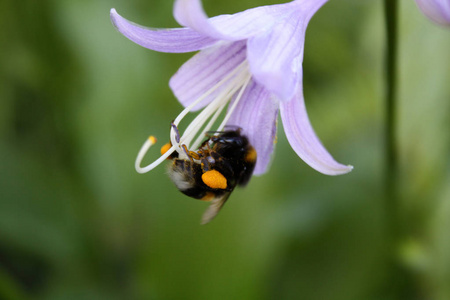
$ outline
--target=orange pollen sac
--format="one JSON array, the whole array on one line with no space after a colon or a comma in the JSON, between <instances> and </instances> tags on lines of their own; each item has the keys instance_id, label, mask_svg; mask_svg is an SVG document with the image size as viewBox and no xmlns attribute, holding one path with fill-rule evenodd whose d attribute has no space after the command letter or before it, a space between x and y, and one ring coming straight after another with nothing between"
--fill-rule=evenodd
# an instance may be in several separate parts
<instances>
[{"instance_id":1,"label":"orange pollen sac","mask_svg":"<svg viewBox=\"0 0 450 300\"><path fill-rule=\"evenodd\" d=\"M172 147L171 143L166 143L166 144L162 146L160 150L162 156L163 155L171 148L171 145Z\"/></svg>"},{"instance_id":2,"label":"orange pollen sac","mask_svg":"<svg viewBox=\"0 0 450 300\"><path fill-rule=\"evenodd\" d=\"M226 189L227 187L227 181L225 177L219 172L215 170L211 170L202 174L202 181L209 187L215 189Z\"/></svg>"}]
</instances>

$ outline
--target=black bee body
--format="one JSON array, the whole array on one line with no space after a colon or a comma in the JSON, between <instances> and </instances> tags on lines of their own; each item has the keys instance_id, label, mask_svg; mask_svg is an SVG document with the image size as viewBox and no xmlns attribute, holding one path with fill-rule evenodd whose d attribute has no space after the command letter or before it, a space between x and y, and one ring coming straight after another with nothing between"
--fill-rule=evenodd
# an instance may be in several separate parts
<instances>
[{"instance_id":1,"label":"black bee body","mask_svg":"<svg viewBox=\"0 0 450 300\"><path fill-rule=\"evenodd\" d=\"M183 159L175 158L172 164L169 169L169 175L172 180L180 191L186 195L193 198L207 201L211 200L211 193L214 193L215 196L220 196L230 191L228 185L226 189L215 189L208 186L204 183L202 179L203 171L200 163L187 159Z\"/></svg>"},{"instance_id":2,"label":"black bee body","mask_svg":"<svg viewBox=\"0 0 450 300\"><path fill-rule=\"evenodd\" d=\"M210 140L215 143L212 155L214 156L214 152L222 157L216 160L216 168L221 169L224 175L233 182L233 189L236 185L245 186L251 178L256 162L256 150L249 144L247 137L240 134L240 130L233 131L226 131L220 135L211 137Z\"/></svg>"},{"instance_id":3,"label":"black bee body","mask_svg":"<svg viewBox=\"0 0 450 300\"><path fill-rule=\"evenodd\" d=\"M190 197L207 201L211 201L211 205L205 213L202 222L204 224L212 220L217 214L228 198L230 194L236 186L245 186L249 181L253 172L256 162L256 152L249 142L246 136L242 135L240 129L221 132L220 134L211 136L203 142L197 152L187 151L189 157L186 159L172 156L173 161L169 169L169 176L181 192Z\"/></svg>"}]
</instances>

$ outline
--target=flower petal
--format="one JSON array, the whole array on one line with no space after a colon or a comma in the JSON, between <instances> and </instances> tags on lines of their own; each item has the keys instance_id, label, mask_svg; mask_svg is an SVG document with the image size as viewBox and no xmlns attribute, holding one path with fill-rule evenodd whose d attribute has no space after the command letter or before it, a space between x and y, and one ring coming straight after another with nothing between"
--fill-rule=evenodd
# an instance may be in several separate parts
<instances>
[{"instance_id":1,"label":"flower petal","mask_svg":"<svg viewBox=\"0 0 450 300\"><path fill-rule=\"evenodd\" d=\"M197 51L215 44L217 40L199 33L191 29L187 28L166 29L162 30L155 30L137 25L120 16L115 9L111 9L110 16L112 22L119 32L132 41L146 48L157 51L163 52L180 53Z\"/></svg>"},{"instance_id":2,"label":"flower petal","mask_svg":"<svg viewBox=\"0 0 450 300\"><path fill-rule=\"evenodd\" d=\"M283 101L289 101L293 96L301 79L299 73L303 59L303 54L306 28L311 17L327 0L301 0L293 2L296 6L289 15L272 27L271 30L263 32L248 40L248 58L250 65L250 69L256 81L272 92Z\"/></svg>"},{"instance_id":3,"label":"flower petal","mask_svg":"<svg viewBox=\"0 0 450 300\"><path fill-rule=\"evenodd\" d=\"M204 11L200 0L176 0L174 7L174 17L180 25L189 27L197 31L202 34L218 39L227 40L242 40L268 29L290 12L295 4L294 2L283 4L258 7L231 15L221 15L209 19Z\"/></svg>"},{"instance_id":4,"label":"flower petal","mask_svg":"<svg viewBox=\"0 0 450 300\"><path fill-rule=\"evenodd\" d=\"M354 167L343 165L335 161L331 155L327 151L321 143L319 139L316 135L310 123L306 110L302 91L300 87L295 97L290 101L281 102L280 110L283 126L288 140L294 150L300 158L313 168L324 174L331 175L335 175L344 174L350 172Z\"/></svg>"},{"instance_id":5,"label":"flower petal","mask_svg":"<svg viewBox=\"0 0 450 300\"><path fill-rule=\"evenodd\" d=\"M213 47L203 50L194 56L183 65L171 79L169 84L175 95L182 105L186 107L197 99L207 91L213 87L229 73L245 60L246 52L246 44L242 41L219 44ZM195 111L210 103L221 89L220 88L215 91L194 107ZM222 84L223 88L227 84Z\"/></svg>"},{"instance_id":6,"label":"flower petal","mask_svg":"<svg viewBox=\"0 0 450 300\"><path fill-rule=\"evenodd\" d=\"M245 91L230 118L228 122L229 126L240 126L243 130L243 134L247 136L250 142L257 152L257 161L253 175L259 175L266 172L274 149L274 143L276 135L276 122L278 114L279 101L275 99L271 93L252 80Z\"/></svg>"},{"instance_id":7,"label":"flower petal","mask_svg":"<svg viewBox=\"0 0 450 300\"><path fill-rule=\"evenodd\" d=\"M430 19L435 22L442 25L450 26L450 1L446 0L416 0L416 2L421 11Z\"/></svg>"}]
</instances>

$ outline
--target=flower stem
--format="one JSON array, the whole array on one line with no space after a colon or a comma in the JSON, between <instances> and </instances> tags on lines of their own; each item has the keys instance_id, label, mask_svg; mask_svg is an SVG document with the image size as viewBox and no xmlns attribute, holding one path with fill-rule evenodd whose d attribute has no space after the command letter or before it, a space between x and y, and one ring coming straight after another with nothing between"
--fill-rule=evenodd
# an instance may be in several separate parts
<instances>
[{"instance_id":1,"label":"flower stem","mask_svg":"<svg viewBox=\"0 0 450 300\"><path fill-rule=\"evenodd\" d=\"M412 275L401 262L399 253L400 246L404 239L404 233L402 229L403 223L403 216L400 209L399 184L399 171L397 147L396 141L397 135L397 95L398 49L398 0L384 0L384 7L386 31L386 41L387 45L386 54L386 116L385 139L385 186L386 190L385 203L387 243L388 270L389 274L386 279L388 286L389 299L416 299L418 296L416 283Z\"/></svg>"},{"instance_id":2,"label":"flower stem","mask_svg":"<svg viewBox=\"0 0 450 300\"><path fill-rule=\"evenodd\" d=\"M384 0L384 6L386 33L386 59L385 63L386 89L386 104L385 147L385 185L386 193L385 200L386 228L388 249L388 272L395 275L389 275L387 279L390 284L388 293L399 299L400 287L400 283L401 269L398 260L398 238L400 238L399 221L399 201L397 188L398 186L398 168L396 142L397 108L396 102L397 94L397 29L398 0ZM396 280L392 281L393 277Z\"/></svg>"},{"instance_id":3,"label":"flower stem","mask_svg":"<svg viewBox=\"0 0 450 300\"><path fill-rule=\"evenodd\" d=\"M398 0L384 0L387 44L386 55L386 115L385 138L385 150L386 164L385 168L386 206L388 217L388 224L391 236L395 240L399 233L398 222L399 204L397 192L398 171L397 152L396 144L397 112L396 97L397 99L397 47L398 49L397 29Z\"/></svg>"}]
</instances>

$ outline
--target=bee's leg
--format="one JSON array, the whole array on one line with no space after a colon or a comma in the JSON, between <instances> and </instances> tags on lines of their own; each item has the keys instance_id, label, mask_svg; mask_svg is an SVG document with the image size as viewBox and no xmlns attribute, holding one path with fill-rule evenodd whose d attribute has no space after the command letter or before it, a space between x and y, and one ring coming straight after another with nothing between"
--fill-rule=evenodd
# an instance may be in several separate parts
<instances>
[{"instance_id":1,"label":"bee's leg","mask_svg":"<svg viewBox=\"0 0 450 300\"><path fill-rule=\"evenodd\" d=\"M185 153L192 163L194 162L192 157L190 153L191 151L188 150L186 145L184 144L181 145L181 146Z\"/></svg>"},{"instance_id":2,"label":"bee's leg","mask_svg":"<svg viewBox=\"0 0 450 300\"><path fill-rule=\"evenodd\" d=\"M185 153L189 158L192 163L193 161L193 159L200 159L200 155L197 153L193 151L188 150L186 145L184 144L181 145ZM177 126L172 122L171 121L171 126L175 132L175 139L178 144L180 141L180 134Z\"/></svg>"},{"instance_id":3,"label":"bee's leg","mask_svg":"<svg viewBox=\"0 0 450 300\"><path fill-rule=\"evenodd\" d=\"M202 170L203 172L207 172L207 171L211 170L211 165L213 165L217 162L216 161L212 156L206 156L201 159L201 164Z\"/></svg>"},{"instance_id":4,"label":"bee's leg","mask_svg":"<svg viewBox=\"0 0 450 300\"><path fill-rule=\"evenodd\" d=\"M208 138L204 141L203 141L199 148L201 149L206 147L210 148L210 143L214 137L214 134L209 134L209 132L207 132L206 134L205 132L205 136Z\"/></svg>"},{"instance_id":5,"label":"bee's leg","mask_svg":"<svg viewBox=\"0 0 450 300\"><path fill-rule=\"evenodd\" d=\"M213 135L212 137L211 135L210 141L214 142L212 143L216 143L224 140L223 139L221 136Z\"/></svg>"},{"instance_id":6,"label":"bee's leg","mask_svg":"<svg viewBox=\"0 0 450 300\"><path fill-rule=\"evenodd\" d=\"M192 152L191 150L191 154L196 160L200 160L203 161L204 159L209 157L212 150L211 151L211 146L208 142L210 141L208 140L207 140L203 142L201 146L197 152Z\"/></svg>"},{"instance_id":7,"label":"bee's leg","mask_svg":"<svg viewBox=\"0 0 450 300\"><path fill-rule=\"evenodd\" d=\"M201 157L198 153L193 151L189 151L190 156L194 159L199 160Z\"/></svg>"},{"instance_id":8,"label":"bee's leg","mask_svg":"<svg viewBox=\"0 0 450 300\"><path fill-rule=\"evenodd\" d=\"M187 146L184 144L181 145L181 146L183 150L193 164L194 160L194 159L198 160L200 159L200 155L197 153L193 151L188 150Z\"/></svg>"},{"instance_id":9,"label":"bee's leg","mask_svg":"<svg viewBox=\"0 0 450 300\"><path fill-rule=\"evenodd\" d=\"M203 172L206 172L210 170L210 166L209 163L206 158L202 158L204 159L201 159L201 167Z\"/></svg>"},{"instance_id":10,"label":"bee's leg","mask_svg":"<svg viewBox=\"0 0 450 300\"><path fill-rule=\"evenodd\" d=\"M203 151L205 156L208 156L211 152L211 144L208 142L212 141L213 137L211 137L211 138L207 140L202 144L201 148Z\"/></svg>"}]
</instances>

